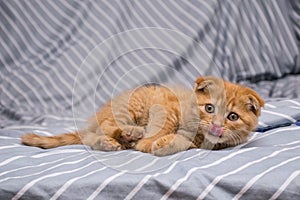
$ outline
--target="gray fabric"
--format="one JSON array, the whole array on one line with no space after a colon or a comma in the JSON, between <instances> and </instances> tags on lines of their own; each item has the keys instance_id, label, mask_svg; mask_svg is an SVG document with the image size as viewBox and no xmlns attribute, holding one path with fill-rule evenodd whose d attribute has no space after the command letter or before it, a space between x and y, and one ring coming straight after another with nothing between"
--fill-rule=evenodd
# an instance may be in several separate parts
<instances>
[{"instance_id":1,"label":"gray fabric","mask_svg":"<svg viewBox=\"0 0 300 200\"><path fill-rule=\"evenodd\" d=\"M261 199L275 198L286 199L299 199L299 144L300 138L299 127L294 124L300 119L300 109L299 75L300 71L299 44L299 1L116 1L50 1L0 0L0 199L142 199L146 198L161 199ZM20 145L20 136L28 131L43 135L51 135L73 130L84 125L85 119L98 109L106 101L126 89L149 83L171 84L180 83L192 88L194 79L201 75L213 75L252 87L268 100L256 131L252 134L248 143L237 147L220 151L191 150L163 158L132 151L110 152L96 152L83 145L69 146L46 150Z\"/></svg>"},{"instance_id":2,"label":"gray fabric","mask_svg":"<svg viewBox=\"0 0 300 200\"><path fill-rule=\"evenodd\" d=\"M265 98L266 100L270 98L274 99L287 98L293 99L298 97L299 98L300 91L300 87L298 87L300 84L300 75L298 74L292 74L294 75L289 75L281 78L267 81L254 82L248 81L241 81L240 84L247 86L253 89L258 92L261 96Z\"/></svg>"},{"instance_id":3,"label":"gray fabric","mask_svg":"<svg viewBox=\"0 0 300 200\"><path fill-rule=\"evenodd\" d=\"M91 151L87 146L76 145L47 150L20 145L19 138L24 131L33 131L40 134L48 135L69 130L52 127L9 127L1 131L1 158L0 163L1 167L0 180L1 190L0 195L1 199L19 198L24 199L40 198L47 199L94 199L132 199L139 199L149 197L156 199L164 199L168 198L175 199L214 199L240 197L250 199L257 199L257 195L262 199L278 196L282 199L299 199L299 189L297 185L299 178L299 155L300 127L294 125L271 130L263 133L253 133L247 143L234 148L217 151L212 151L197 149L184 152L162 158L130 150L115 152L103 152Z\"/></svg>"}]
</instances>

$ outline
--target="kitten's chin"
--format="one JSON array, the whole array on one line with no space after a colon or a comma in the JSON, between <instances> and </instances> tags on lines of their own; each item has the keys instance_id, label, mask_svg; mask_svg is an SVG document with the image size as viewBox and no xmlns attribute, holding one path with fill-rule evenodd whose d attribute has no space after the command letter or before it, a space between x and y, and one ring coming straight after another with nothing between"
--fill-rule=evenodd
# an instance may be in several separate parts
<instances>
[{"instance_id":1,"label":"kitten's chin","mask_svg":"<svg viewBox=\"0 0 300 200\"><path fill-rule=\"evenodd\" d=\"M212 135L214 134L206 133L205 138L206 139L213 144L219 143L223 141L223 138L218 136Z\"/></svg>"}]
</instances>

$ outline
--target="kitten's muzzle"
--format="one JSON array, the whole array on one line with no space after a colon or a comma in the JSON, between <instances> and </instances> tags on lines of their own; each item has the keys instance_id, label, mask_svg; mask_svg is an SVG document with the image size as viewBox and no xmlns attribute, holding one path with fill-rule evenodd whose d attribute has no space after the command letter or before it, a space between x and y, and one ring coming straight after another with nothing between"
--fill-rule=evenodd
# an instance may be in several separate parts
<instances>
[{"instance_id":1,"label":"kitten's muzzle","mask_svg":"<svg viewBox=\"0 0 300 200\"><path fill-rule=\"evenodd\" d=\"M219 125L212 124L212 125L209 130L209 134L210 134L217 137L221 137L223 133L223 127L221 126L217 126Z\"/></svg>"}]
</instances>

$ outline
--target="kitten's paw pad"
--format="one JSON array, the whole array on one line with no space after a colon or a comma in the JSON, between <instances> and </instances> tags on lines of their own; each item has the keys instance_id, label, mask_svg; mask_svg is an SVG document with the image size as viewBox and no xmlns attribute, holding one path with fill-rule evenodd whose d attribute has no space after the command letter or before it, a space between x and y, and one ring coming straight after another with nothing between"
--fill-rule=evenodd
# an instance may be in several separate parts
<instances>
[{"instance_id":1,"label":"kitten's paw pad","mask_svg":"<svg viewBox=\"0 0 300 200\"><path fill-rule=\"evenodd\" d=\"M93 150L110 151L116 151L124 149L122 147L122 146L118 141L113 138L106 136L100 136L97 141L96 141L94 145L91 146Z\"/></svg>"},{"instance_id":2,"label":"kitten's paw pad","mask_svg":"<svg viewBox=\"0 0 300 200\"><path fill-rule=\"evenodd\" d=\"M125 126L122 130L122 138L126 141L130 142L131 141L135 141L140 139L143 138L145 131L144 127L136 126Z\"/></svg>"},{"instance_id":3,"label":"kitten's paw pad","mask_svg":"<svg viewBox=\"0 0 300 200\"><path fill-rule=\"evenodd\" d=\"M170 134L165 136L164 136L156 140L152 145L152 152L154 152L160 149L165 148L170 145L170 144L173 140L175 136L174 134Z\"/></svg>"}]
</instances>

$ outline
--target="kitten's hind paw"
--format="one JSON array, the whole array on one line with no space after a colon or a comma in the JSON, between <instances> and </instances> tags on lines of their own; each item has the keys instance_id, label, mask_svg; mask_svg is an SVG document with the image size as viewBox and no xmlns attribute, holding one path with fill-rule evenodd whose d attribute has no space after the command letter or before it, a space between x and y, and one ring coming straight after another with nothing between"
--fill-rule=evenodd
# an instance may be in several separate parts
<instances>
[{"instance_id":1,"label":"kitten's hind paw","mask_svg":"<svg viewBox=\"0 0 300 200\"><path fill-rule=\"evenodd\" d=\"M127 125L122 128L122 135L121 133L122 139L123 139L128 142L135 141L140 139L143 138L145 131L144 127L137 126L133 126Z\"/></svg>"},{"instance_id":2,"label":"kitten's hind paw","mask_svg":"<svg viewBox=\"0 0 300 200\"><path fill-rule=\"evenodd\" d=\"M121 144L116 140L115 139L108 136L102 135L104 136L99 136L97 140L91 147L93 150L110 151L115 151L122 150L123 148Z\"/></svg>"}]
</instances>

